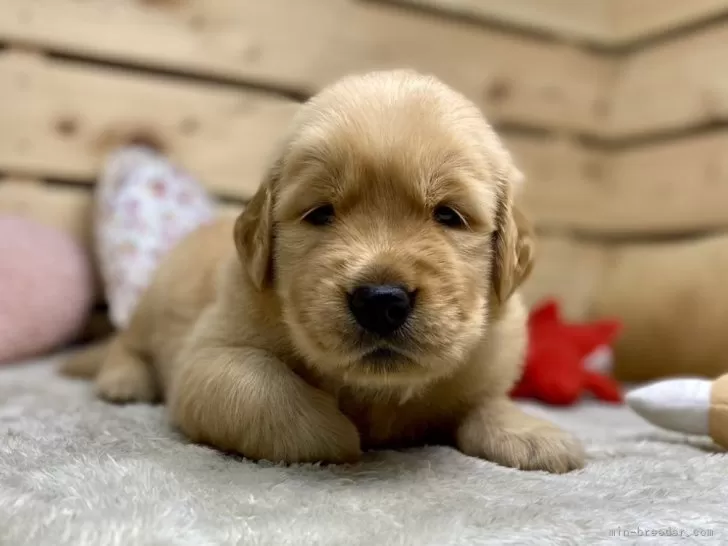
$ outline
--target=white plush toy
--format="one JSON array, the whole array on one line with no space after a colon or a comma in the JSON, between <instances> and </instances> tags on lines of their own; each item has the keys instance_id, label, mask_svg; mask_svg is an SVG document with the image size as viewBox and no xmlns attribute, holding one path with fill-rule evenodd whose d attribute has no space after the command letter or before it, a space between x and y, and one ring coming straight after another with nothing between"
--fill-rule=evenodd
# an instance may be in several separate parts
<instances>
[{"instance_id":1,"label":"white plush toy","mask_svg":"<svg viewBox=\"0 0 728 546\"><path fill-rule=\"evenodd\" d=\"M728 449L728 373L714 380L693 378L663 380L631 391L625 396L626 404L642 417L653 424L669 430L689 434L710 436L712 440L722 447Z\"/></svg>"}]
</instances>

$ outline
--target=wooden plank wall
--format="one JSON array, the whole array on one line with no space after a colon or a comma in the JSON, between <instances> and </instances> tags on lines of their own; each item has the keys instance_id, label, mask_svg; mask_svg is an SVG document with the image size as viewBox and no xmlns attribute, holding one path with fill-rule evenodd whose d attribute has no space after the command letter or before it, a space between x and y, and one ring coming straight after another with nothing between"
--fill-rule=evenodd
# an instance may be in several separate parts
<instances>
[{"instance_id":1,"label":"wooden plank wall","mask_svg":"<svg viewBox=\"0 0 728 546\"><path fill-rule=\"evenodd\" d=\"M0 0L0 179L0 210L21 211L68 230L88 245L90 189L106 154L117 144L132 140L151 141L229 203L224 213L234 214L252 194L270 155L301 100L348 72L406 66L433 73L472 98L496 125L530 180L523 202L542 234L541 258L528 292L531 302L552 292L561 296L575 315L586 313L589 295L607 263L619 254L618 240L677 235L726 227L727 135L722 127L728 115L728 81L717 68L728 40L727 0L497 0L486 2L471 0L265 0L117 0L113 2L65 0Z\"/></svg>"},{"instance_id":2,"label":"wooden plank wall","mask_svg":"<svg viewBox=\"0 0 728 546\"><path fill-rule=\"evenodd\" d=\"M510 24L554 38L586 52L600 52L599 61L610 63L602 91L595 102L590 122L577 145L569 138L553 138L547 146L533 142L540 152L558 160L554 165L542 163L529 174L536 178L525 198L543 232L540 260L527 291L531 302L548 293L560 294L572 316L584 317L593 306L593 295L610 281L605 277L641 256L666 256L664 241L676 240L682 249L686 237L700 244L705 236L728 228L728 78L721 68L728 46L728 0L702 0L687 2L680 0L524 0L481 2L474 0L390 0L429 11L436 8L457 16L499 26ZM531 149L521 156L535 158L538 154ZM552 177L545 175L550 167L559 171ZM658 252L654 239L662 241Z\"/></svg>"},{"instance_id":3,"label":"wooden plank wall","mask_svg":"<svg viewBox=\"0 0 728 546\"><path fill-rule=\"evenodd\" d=\"M0 127L0 162L0 210L20 211L68 230L89 247L90 188L108 151L122 142L133 140L151 141L200 178L219 197L243 203L252 195L271 153L300 101L347 72L406 66L433 73L471 97L503 131L504 137L542 195L569 196L580 190L583 171L599 171L600 154L581 146L580 137L593 134L594 116L614 67L610 57L539 35L528 35L390 5L352 0L268 0L264 3L236 0L156 0L119 0L112 2L61 0L0 0L0 44ZM545 210L543 222L578 223L582 214L564 219ZM538 215L540 199L531 199L531 206Z\"/></svg>"},{"instance_id":4,"label":"wooden plank wall","mask_svg":"<svg viewBox=\"0 0 728 546\"><path fill-rule=\"evenodd\" d=\"M487 23L494 23L532 31L564 40L581 42L607 50L621 49L728 14L728 5L725 0L499 0L382 0L434 10L456 16L475 19Z\"/></svg>"}]
</instances>

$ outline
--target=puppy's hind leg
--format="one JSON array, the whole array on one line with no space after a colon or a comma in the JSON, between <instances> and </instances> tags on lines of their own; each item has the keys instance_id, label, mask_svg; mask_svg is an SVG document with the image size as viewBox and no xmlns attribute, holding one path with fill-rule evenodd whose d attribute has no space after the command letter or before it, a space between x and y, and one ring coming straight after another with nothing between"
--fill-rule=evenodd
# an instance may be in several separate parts
<instances>
[{"instance_id":1,"label":"puppy's hind leg","mask_svg":"<svg viewBox=\"0 0 728 546\"><path fill-rule=\"evenodd\" d=\"M93 378L97 375L113 341L114 337L95 342L81 349L60 363L59 372L64 376L79 378Z\"/></svg>"},{"instance_id":2,"label":"puppy's hind leg","mask_svg":"<svg viewBox=\"0 0 728 546\"><path fill-rule=\"evenodd\" d=\"M108 401L116 403L154 402L159 399L159 389L151 367L142 356L128 341L126 335L122 334L113 340L96 379L96 389L99 396Z\"/></svg>"}]
</instances>

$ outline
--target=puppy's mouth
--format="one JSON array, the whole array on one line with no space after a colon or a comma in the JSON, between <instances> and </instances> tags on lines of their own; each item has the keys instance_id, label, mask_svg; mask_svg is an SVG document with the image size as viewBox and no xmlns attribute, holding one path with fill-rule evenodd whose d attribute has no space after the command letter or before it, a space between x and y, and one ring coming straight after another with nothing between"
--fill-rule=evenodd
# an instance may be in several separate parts
<instances>
[{"instance_id":1,"label":"puppy's mouth","mask_svg":"<svg viewBox=\"0 0 728 546\"><path fill-rule=\"evenodd\" d=\"M406 354L394 348L385 346L381 346L372 349L364 353L360 359L360 364L374 372L391 372L408 368L416 367L416 361Z\"/></svg>"},{"instance_id":2,"label":"puppy's mouth","mask_svg":"<svg viewBox=\"0 0 728 546\"><path fill-rule=\"evenodd\" d=\"M366 362L378 362L398 360L406 357L393 349L386 347L379 347L381 348L376 348L364 354L362 360Z\"/></svg>"}]
</instances>

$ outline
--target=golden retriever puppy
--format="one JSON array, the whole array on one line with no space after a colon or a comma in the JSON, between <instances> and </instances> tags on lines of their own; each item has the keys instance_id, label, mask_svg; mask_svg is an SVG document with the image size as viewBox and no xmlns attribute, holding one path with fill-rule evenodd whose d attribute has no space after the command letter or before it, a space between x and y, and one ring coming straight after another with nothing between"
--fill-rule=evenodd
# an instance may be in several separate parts
<instances>
[{"instance_id":1,"label":"golden retriever puppy","mask_svg":"<svg viewBox=\"0 0 728 546\"><path fill-rule=\"evenodd\" d=\"M255 196L232 226L222 222L196 231L164 258L129 327L105 348L98 348L67 363L67 372L95 370L94 358L103 361L96 380L101 397L118 402L165 399L172 422L192 440L258 460L337 463L357 460L363 449L436 443L452 445L466 454L515 468L565 472L582 466L584 456L580 443L554 425L525 413L510 401L507 393L520 374L526 340L526 312L517 291L532 266L532 243L528 229L518 221L513 201L522 177L491 127L472 103L436 79L408 71L389 71L346 77L303 104L277 157Z\"/></svg>"}]
</instances>

